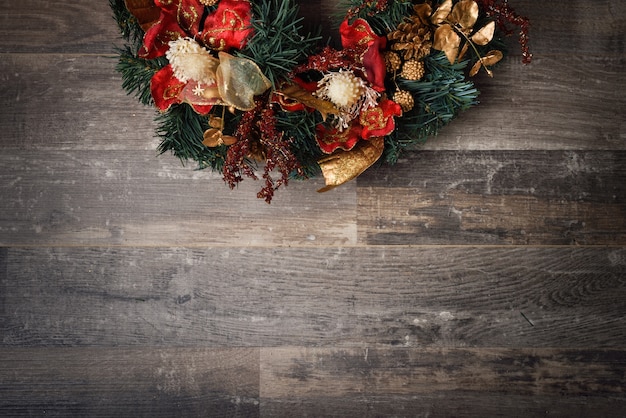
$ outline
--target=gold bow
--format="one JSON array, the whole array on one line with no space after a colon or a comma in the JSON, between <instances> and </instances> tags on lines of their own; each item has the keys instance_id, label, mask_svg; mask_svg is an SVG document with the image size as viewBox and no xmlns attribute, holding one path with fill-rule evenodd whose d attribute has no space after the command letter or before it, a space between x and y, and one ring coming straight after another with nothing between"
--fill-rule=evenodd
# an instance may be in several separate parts
<instances>
[{"instance_id":1,"label":"gold bow","mask_svg":"<svg viewBox=\"0 0 626 418\"><path fill-rule=\"evenodd\" d=\"M324 192L330 190L355 178L361 174L378 160L382 154L384 149L384 137L376 137L369 140L361 140L354 148L349 151L339 150L330 155L319 160L318 163L321 167L326 186L318 190L318 192Z\"/></svg>"}]
</instances>

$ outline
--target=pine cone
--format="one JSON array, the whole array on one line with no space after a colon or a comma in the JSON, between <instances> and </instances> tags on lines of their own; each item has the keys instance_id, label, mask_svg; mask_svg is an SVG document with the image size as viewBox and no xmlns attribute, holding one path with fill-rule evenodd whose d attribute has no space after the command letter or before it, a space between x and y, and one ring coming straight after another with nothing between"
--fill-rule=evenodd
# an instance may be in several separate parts
<instances>
[{"instance_id":1,"label":"pine cone","mask_svg":"<svg viewBox=\"0 0 626 418\"><path fill-rule=\"evenodd\" d=\"M399 90L395 92L393 99L398 105L400 105L403 111L407 112L413 109L414 105L414 99L410 92L402 90Z\"/></svg>"},{"instance_id":2,"label":"pine cone","mask_svg":"<svg viewBox=\"0 0 626 418\"><path fill-rule=\"evenodd\" d=\"M402 62L400 57L396 52L388 51L384 54L387 72L389 73L393 73L401 68Z\"/></svg>"},{"instance_id":3,"label":"pine cone","mask_svg":"<svg viewBox=\"0 0 626 418\"><path fill-rule=\"evenodd\" d=\"M402 73L401 71L400 76L406 79L411 80L420 80L424 76L425 72L425 67L423 61L419 61L415 59L412 59L405 62L402 68Z\"/></svg>"},{"instance_id":4,"label":"pine cone","mask_svg":"<svg viewBox=\"0 0 626 418\"><path fill-rule=\"evenodd\" d=\"M400 23L395 31L391 32L387 35L388 40L393 42L391 50L402 52L405 60L416 59L420 59L429 54L432 46L432 31L430 27L423 24L417 19Z\"/></svg>"}]
</instances>

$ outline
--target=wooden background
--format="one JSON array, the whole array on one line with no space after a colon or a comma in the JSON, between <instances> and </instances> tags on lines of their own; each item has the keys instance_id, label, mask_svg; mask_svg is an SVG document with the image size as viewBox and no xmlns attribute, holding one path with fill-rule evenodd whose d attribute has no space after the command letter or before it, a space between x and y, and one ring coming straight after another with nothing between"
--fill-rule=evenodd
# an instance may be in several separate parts
<instances>
[{"instance_id":1,"label":"wooden background","mask_svg":"<svg viewBox=\"0 0 626 418\"><path fill-rule=\"evenodd\" d=\"M467 112L419 151L407 154L397 166L373 168L356 181L323 195L315 193L322 181L293 182L268 205L254 196L261 185L249 180L231 192L216 173L198 172L169 155L157 156L152 112L124 94L111 49L121 42L106 0L0 0L0 416L459 416L626 416L626 193L625 78L626 2L511 0L518 12L532 18L533 64L522 66L516 46L492 79L478 78L482 105ZM332 0L315 0L302 6L308 20L328 26Z\"/></svg>"}]
</instances>

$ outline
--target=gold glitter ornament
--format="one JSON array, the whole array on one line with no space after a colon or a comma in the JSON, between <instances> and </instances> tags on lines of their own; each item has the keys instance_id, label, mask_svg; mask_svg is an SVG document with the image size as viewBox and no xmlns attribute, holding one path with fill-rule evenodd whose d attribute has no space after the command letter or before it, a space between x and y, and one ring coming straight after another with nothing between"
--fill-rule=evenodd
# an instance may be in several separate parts
<instances>
[{"instance_id":1,"label":"gold glitter ornament","mask_svg":"<svg viewBox=\"0 0 626 418\"><path fill-rule=\"evenodd\" d=\"M414 105L414 99L411 93L407 91L401 90L397 90L394 94L393 100L398 104L399 104L404 112L407 112L413 109Z\"/></svg>"},{"instance_id":2,"label":"gold glitter ornament","mask_svg":"<svg viewBox=\"0 0 626 418\"><path fill-rule=\"evenodd\" d=\"M206 6L213 6L218 3L219 0L199 0L200 3Z\"/></svg>"},{"instance_id":3,"label":"gold glitter ornament","mask_svg":"<svg viewBox=\"0 0 626 418\"><path fill-rule=\"evenodd\" d=\"M388 73L393 73L401 68L402 62L402 61L399 55L395 52L391 51L387 51L384 55L386 67Z\"/></svg>"},{"instance_id":4,"label":"gold glitter ornament","mask_svg":"<svg viewBox=\"0 0 626 418\"><path fill-rule=\"evenodd\" d=\"M409 80L420 80L424 76L425 72L425 67L423 61L420 61L413 59L406 61L402 67L402 71L399 76Z\"/></svg>"}]
</instances>

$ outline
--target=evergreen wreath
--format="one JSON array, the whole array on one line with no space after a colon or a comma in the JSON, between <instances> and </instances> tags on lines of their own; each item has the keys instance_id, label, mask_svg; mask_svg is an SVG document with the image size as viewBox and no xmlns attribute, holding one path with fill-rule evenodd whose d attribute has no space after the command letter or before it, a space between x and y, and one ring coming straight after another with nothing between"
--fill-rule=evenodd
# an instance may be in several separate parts
<instances>
[{"instance_id":1,"label":"evergreen wreath","mask_svg":"<svg viewBox=\"0 0 626 418\"><path fill-rule=\"evenodd\" d=\"M510 26L519 26L523 63L531 62L528 47L528 20L516 14L505 0L345 0L347 13L340 23L341 50L322 44L319 34L303 33L303 24L293 0L109 0L126 45L118 49L118 67L126 93L135 95L142 104L156 106L160 153L170 151L180 159L197 161L198 167L222 171L226 183L233 188L246 177L257 179L257 166L263 166L264 185L257 195L270 203L276 189L293 178L304 179L323 174L326 184L322 192L352 179L379 160L394 164L404 148L424 142L462 111L478 103L478 90L470 78L482 70L492 77L492 66L503 58L502 37L511 33Z\"/></svg>"}]
</instances>

